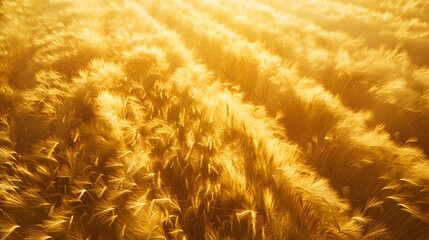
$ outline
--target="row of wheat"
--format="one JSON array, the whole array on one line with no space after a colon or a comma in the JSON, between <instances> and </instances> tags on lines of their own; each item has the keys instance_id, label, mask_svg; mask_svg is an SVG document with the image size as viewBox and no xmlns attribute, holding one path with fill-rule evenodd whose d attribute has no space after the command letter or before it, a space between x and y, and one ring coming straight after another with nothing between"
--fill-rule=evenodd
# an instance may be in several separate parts
<instances>
[{"instance_id":1,"label":"row of wheat","mask_svg":"<svg viewBox=\"0 0 429 240\"><path fill-rule=\"evenodd\" d=\"M424 90L429 88L429 73L428 68L417 68L407 59L405 54L383 48L379 49L368 49L364 43L335 32L328 32L305 21L300 21L295 17L278 14L274 10L254 2L249 2L244 8L239 2L227 1L223 2L217 1L197 5L201 10L209 12L219 21L224 22L250 39L262 41L265 47L277 54L297 69L299 75L313 78L334 94L338 94L345 105L353 109L363 110L368 109L375 115L370 124L384 124L386 128L399 144L417 144L429 154L429 126L426 122L429 116L428 93ZM235 16L227 13L240 10L240 16ZM269 24L270 28L266 28L265 24Z\"/></svg>"},{"instance_id":2,"label":"row of wheat","mask_svg":"<svg viewBox=\"0 0 429 240\"><path fill-rule=\"evenodd\" d=\"M330 178L339 189L351 189L351 198L363 204L376 200L385 203L384 208L368 210L372 216L390 225L396 236L421 236L422 232L427 232L427 224L423 213L416 211L407 211L407 208L420 207L426 210L425 203L416 203L415 194L421 192L428 180L426 176L420 174L427 162L424 155L414 149L395 145L381 129L372 130L364 124L368 118L361 113L350 111L312 79L302 78L280 58L264 50L263 46L256 43L250 43L238 35L204 15L194 10L191 5L175 1L168 4L159 4L152 8L152 14L165 22L168 26L177 30L200 53L199 57L222 78L240 85L249 99L263 105L273 114L280 110L286 115L280 120L284 125L290 138L298 143L303 151L306 151L312 164L318 167L320 173ZM404 210L411 215L407 221L403 221L404 215L402 211L395 211L405 206ZM416 184L415 190L406 180L419 182L423 185ZM386 212L386 208L397 209ZM420 217L412 217L416 212ZM393 192L389 186L395 186Z\"/></svg>"},{"instance_id":3,"label":"row of wheat","mask_svg":"<svg viewBox=\"0 0 429 240\"><path fill-rule=\"evenodd\" d=\"M80 1L6 0L1 2L0 21L0 239L391 239L426 239L429 235L428 203L429 163L420 146L427 151L427 118L428 114L427 69L412 62L399 50L373 49L363 40L341 33L324 30L307 19L287 14L257 2L223 1ZM374 12L370 21L378 21L378 15ZM401 112L397 118L391 116L396 112Z\"/></svg>"},{"instance_id":4,"label":"row of wheat","mask_svg":"<svg viewBox=\"0 0 429 240\"><path fill-rule=\"evenodd\" d=\"M399 16L409 19L418 19L424 22L429 22L429 17L428 13L429 7L429 3L424 0L411 0L413 1L405 0L389 0L381 2L374 0L355 0L351 1L343 0L338 0L341 2L350 4L371 9L381 12L385 12Z\"/></svg>"},{"instance_id":5,"label":"row of wheat","mask_svg":"<svg viewBox=\"0 0 429 240\"><path fill-rule=\"evenodd\" d=\"M293 1L281 1L276 0L272 1L266 1L267 4L272 4L289 12L292 12L302 17L311 19L327 29L347 32L351 35L365 39L368 46L376 46L383 44L394 49L400 42L400 48L404 49L409 55L411 60L418 65L427 65L429 59L428 44L428 23L416 18L410 19L404 18L385 12L381 12L366 8L329 0L322 0L317 2L317 8L313 7L315 2L310 0L301 1L297 3Z\"/></svg>"}]
</instances>

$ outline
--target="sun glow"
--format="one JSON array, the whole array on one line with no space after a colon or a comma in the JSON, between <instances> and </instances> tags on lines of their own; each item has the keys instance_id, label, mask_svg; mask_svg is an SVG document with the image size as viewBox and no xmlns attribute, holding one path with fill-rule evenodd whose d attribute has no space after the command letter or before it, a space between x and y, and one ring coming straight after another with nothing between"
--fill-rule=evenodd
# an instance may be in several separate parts
<instances>
[{"instance_id":1,"label":"sun glow","mask_svg":"<svg viewBox=\"0 0 429 240\"><path fill-rule=\"evenodd\" d=\"M87 0L26 1L2 0L0 7L0 239L348 239L398 239L423 240L429 238L429 119L429 6L424 0L306 0L294 1L272 0L245 1L239 0L145 0L115 1Z\"/></svg>"}]
</instances>

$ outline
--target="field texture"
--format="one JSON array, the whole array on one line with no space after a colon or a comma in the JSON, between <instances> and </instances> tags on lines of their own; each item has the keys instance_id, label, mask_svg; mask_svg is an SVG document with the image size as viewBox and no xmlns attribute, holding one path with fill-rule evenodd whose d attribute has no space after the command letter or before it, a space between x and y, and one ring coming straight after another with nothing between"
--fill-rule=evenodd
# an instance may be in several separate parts
<instances>
[{"instance_id":1,"label":"field texture","mask_svg":"<svg viewBox=\"0 0 429 240\"><path fill-rule=\"evenodd\" d=\"M291 240L332 239L429 240L429 3L425 0L258 0L0 0L0 240L13 239L39 240L58 239L270 239Z\"/></svg>"}]
</instances>

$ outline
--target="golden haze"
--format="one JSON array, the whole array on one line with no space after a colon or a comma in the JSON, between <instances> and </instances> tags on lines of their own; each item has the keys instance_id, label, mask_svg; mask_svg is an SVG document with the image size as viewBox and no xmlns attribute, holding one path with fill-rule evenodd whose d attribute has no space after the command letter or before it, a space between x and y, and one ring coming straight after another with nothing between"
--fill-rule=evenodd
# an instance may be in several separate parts
<instances>
[{"instance_id":1,"label":"golden haze","mask_svg":"<svg viewBox=\"0 0 429 240\"><path fill-rule=\"evenodd\" d=\"M78 0L0 0L0 239L281 239L367 239L428 240L429 235L429 5L426 0L306 0L294 1L272 0L247 1L239 0Z\"/></svg>"}]
</instances>

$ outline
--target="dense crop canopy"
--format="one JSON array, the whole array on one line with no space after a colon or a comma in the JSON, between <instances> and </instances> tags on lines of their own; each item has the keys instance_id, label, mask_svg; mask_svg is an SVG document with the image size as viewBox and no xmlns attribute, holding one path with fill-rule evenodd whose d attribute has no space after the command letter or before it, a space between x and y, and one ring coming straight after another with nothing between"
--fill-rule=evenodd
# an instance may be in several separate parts
<instances>
[{"instance_id":1,"label":"dense crop canopy","mask_svg":"<svg viewBox=\"0 0 429 240\"><path fill-rule=\"evenodd\" d=\"M424 0L401 1L353 0L302 0L298 1L268 0L111 0L54 0L0 0L0 239L303 239L393 239L427 240L429 236L429 6Z\"/></svg>"}]
</instances>

